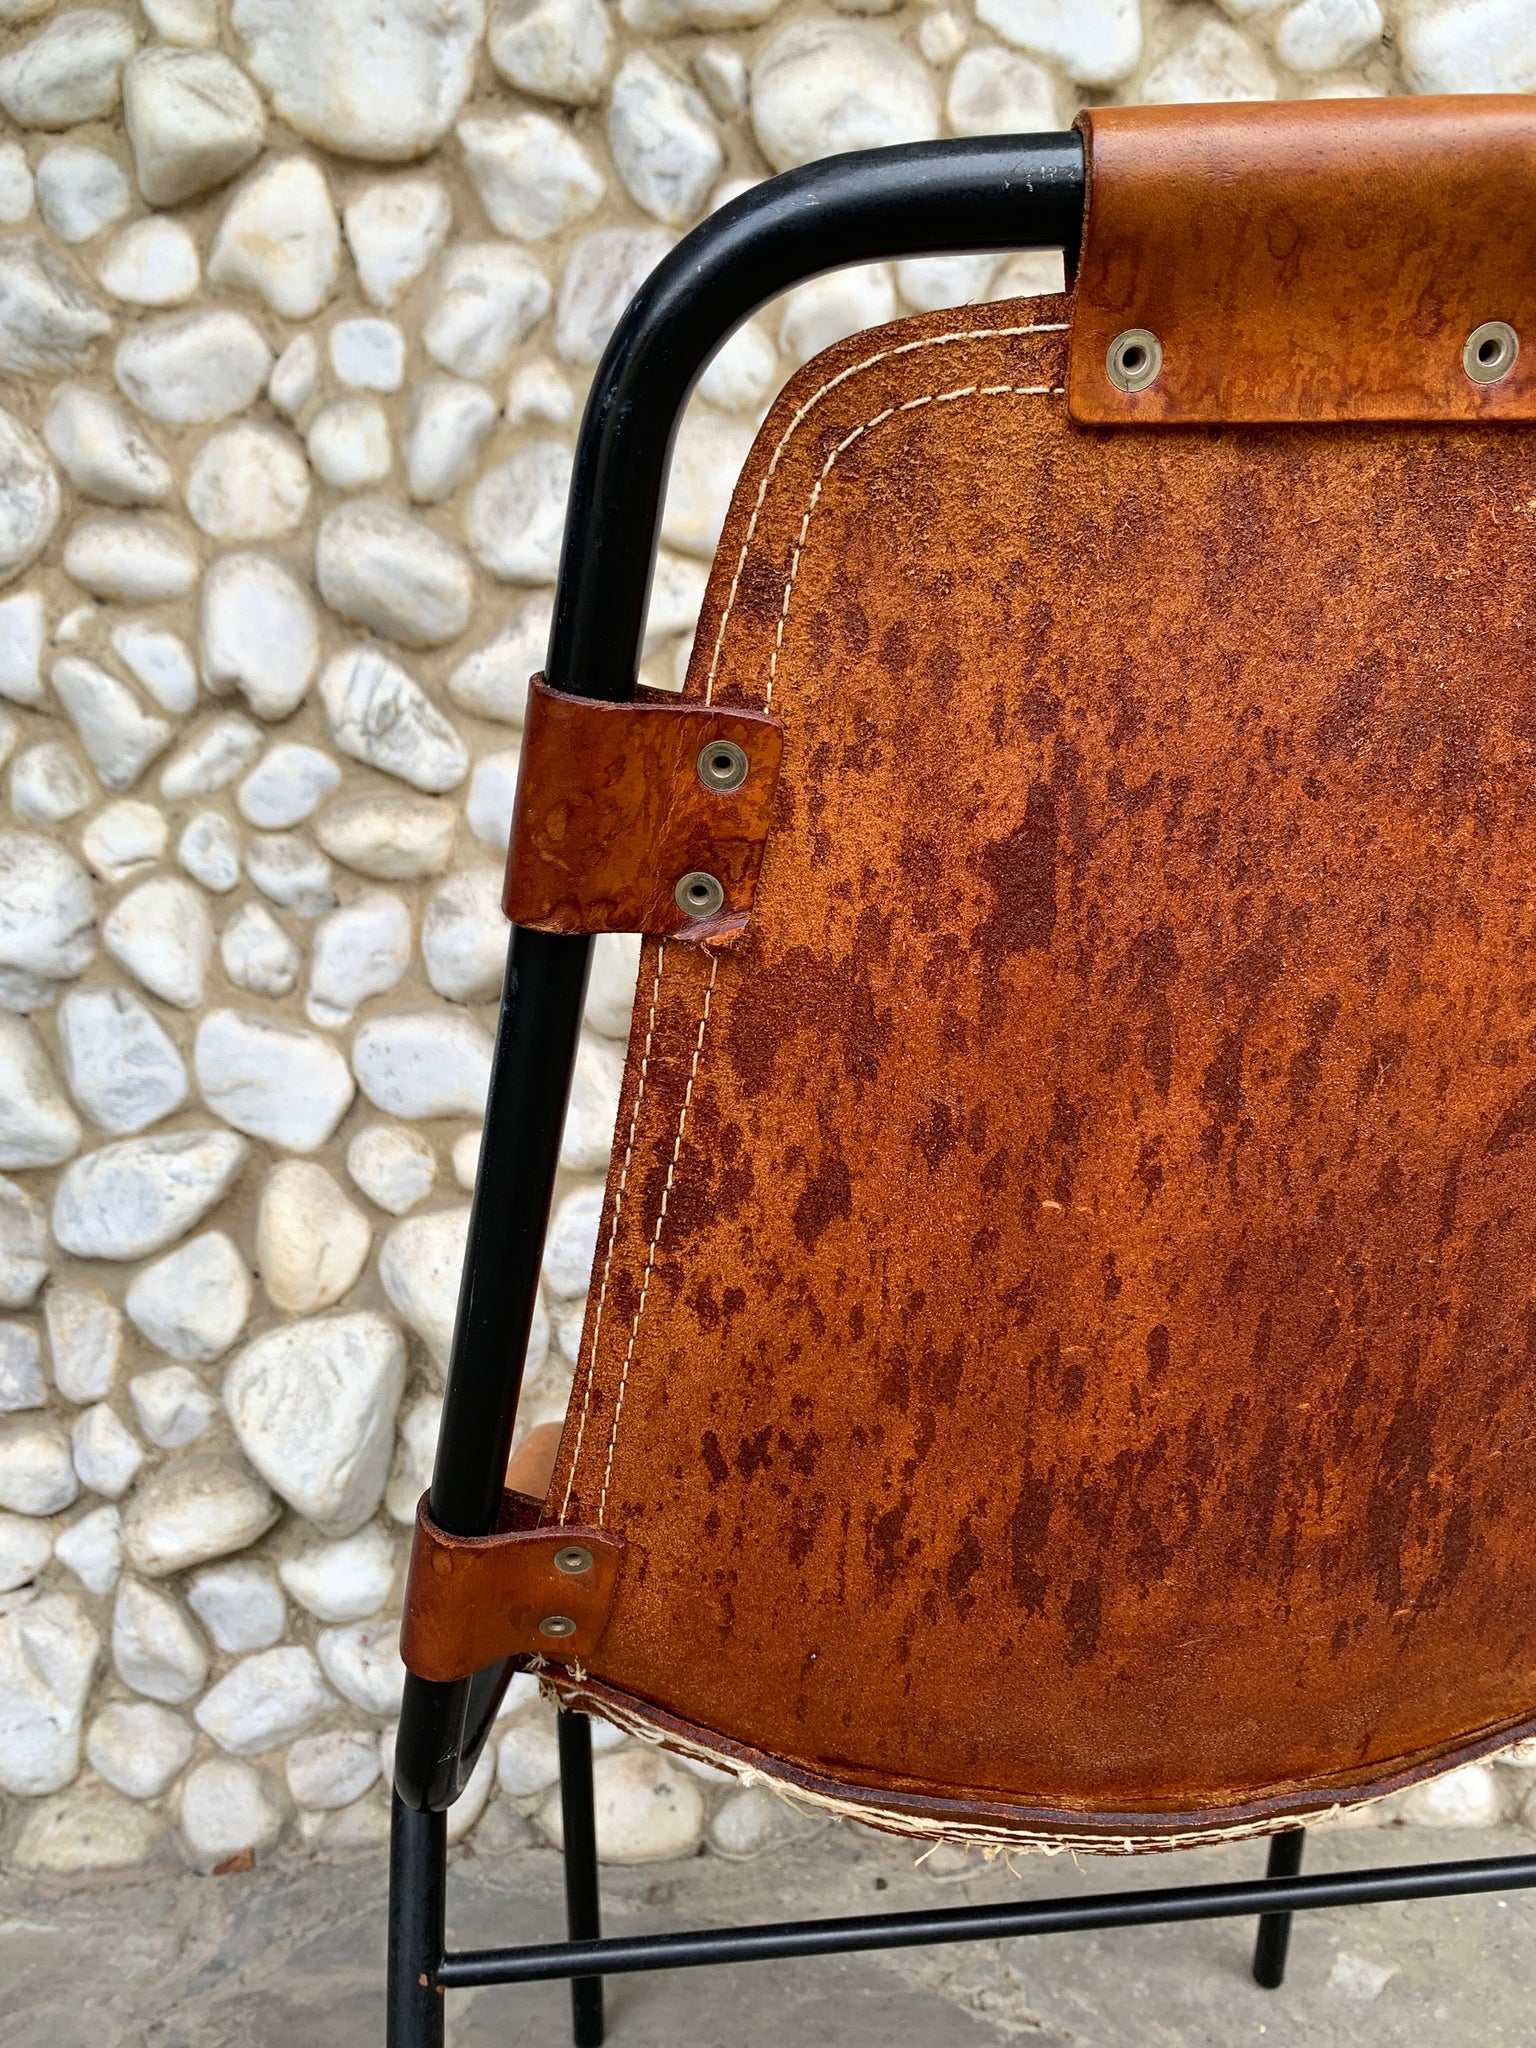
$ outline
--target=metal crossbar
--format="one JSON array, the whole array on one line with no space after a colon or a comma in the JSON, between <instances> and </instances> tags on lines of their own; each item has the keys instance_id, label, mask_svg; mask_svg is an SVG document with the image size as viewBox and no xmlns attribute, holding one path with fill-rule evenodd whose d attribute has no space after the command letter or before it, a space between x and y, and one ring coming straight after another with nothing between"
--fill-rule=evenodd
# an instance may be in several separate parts
<instances>
[{"instance_id":1,"label":"metal crossbar","mask_svg":"<svg viewBox=\"0 0 1536 2048\"><path fill-rule=\"evenodd\" d=\"M1496 1892L1536 1887L1536 1855L1363 1870L1318 1876L1109 1893L1087 1901L1062 1899L895 1914L860 1916L446 1954L435 1979L445 1989L910 1947L926 1945L1272 1914L1301 1910Z\"/></svg>"}]
</instances>

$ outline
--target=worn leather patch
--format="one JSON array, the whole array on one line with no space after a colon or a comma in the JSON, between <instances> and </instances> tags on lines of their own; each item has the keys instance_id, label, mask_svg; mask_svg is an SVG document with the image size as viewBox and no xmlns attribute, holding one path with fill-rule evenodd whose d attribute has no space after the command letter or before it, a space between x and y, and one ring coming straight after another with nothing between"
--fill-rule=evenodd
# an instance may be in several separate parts
<instances>
[{"instance_id":1,"label":"worn leather patch","mask_svg":"<svg viewBox=\"0 0 1536 2048\"><path fill-rule=\"evenodd\" d=\"M534 1504L510 1493L503 1496L502 1525L494 1535L475 1539L450 1535L431 1521L426 1493L418 1504L401 1629L401 1657L418 1677L439 1682L461 1678L508 1657L535 1655L555 1663L579 1665L590 1658L602 1635L615 1586L622 1545L609 1534L578 1528L548 1530L526 1525Z\"/></svg>"},{"instance_id":2,"label":"worn leather patch","mask_svg":"<svg viewBox=\"0 0 1536 2048\"><path fill-rule=\"evenodd\" d=\"M739 485L704 605L686 696L782 719L784 774L750 928L730 952L647 945L581 1355L546 1516L635 1544L590 1671L606 1699L782 1778L937 1831L975 1826L1116 1844L1302 1815L1484 1751L1536 1724L1536 900L1530 887L1536 795L1536 463L1529 434L1504 424L1082 431L1064 412L1067 301L1040 299L927 315L845 342L800 373L771 412Z\"/></svg>"},{"instance_id":3,"label":"worn leather patch","mask_svg":"<svg viewBox=\"0 0 1536 2048\"><path fill-rule=\"evenodd\" d=\"M530 687L506 872L504 910L514 923L557 933L636 932L674 936L705 944L724 944L739 936L749 917L778 779L782 738L777 722L761 712L726 711L682 703L604 703L559 693L535 676ZM745 779L729 791L713 788L702 778L701 755L722 742L741 748L747 760ZM678 885L692 874L719 884L722 901L696 915L678 900Z\"/></svg>"},{"instance_id":4,"label":"worn leather patch","mask_svg":"<svg viewBox=\"0 0 1536 2048\"><path fill-rule=\"evenodd\" d=\"M1083 423L1157 425L1179 422L1469 421L1536 417L1536 103L1526 97L1463 96L1091 109L1078 117L1088 150L1089 193L1077 286L1068 383L1070 416ZM1162 369L1148 389L1124 392L1111 381L1106 358L1116 336L1128 330L1150 330L1162 345ZM1493 320L1512 325L1522 343L1512 369L1493 383L1477 383L1463 365L1463 349L1474 330Z\"/></svg>"}]
</instances>

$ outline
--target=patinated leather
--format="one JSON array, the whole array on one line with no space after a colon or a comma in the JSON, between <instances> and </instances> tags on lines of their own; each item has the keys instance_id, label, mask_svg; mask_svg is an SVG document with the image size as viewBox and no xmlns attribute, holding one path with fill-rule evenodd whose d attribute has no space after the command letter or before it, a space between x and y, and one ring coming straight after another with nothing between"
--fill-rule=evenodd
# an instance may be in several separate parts
<instances>
[{"instance_id":1,"label":"patinated leather","mask_svg":"<svg viewBox=\"0 0 1536 2048\"><path fill-rule=\"evenodd\" d=\"M537 675L530 684L506 870L504 910L515 923L554 933L640 932L684 937L694 943L725 944L739 937L750 913L779 772L782 737L777 721L766 715L677 703L605 703L556 692ZM697 772L700 753L709 743L725 740L739 745L748 756L749 770L741 786L727 793L708 787ZM684 875L711 874L724 890L723 906L712 915L693 917L678 902L675 889Z\"/></svg>"},{"instance_id":2,"label":"patinated leather","mask_svg":"<svg viewBox=\"0 0 1536 2048\"><path fill-rule=\"evenodd\" d=\"M1536 418L1536 102L1526 97L1454 97L1095 109L1079 116L1089 161L1089 201L1078 273L1068 381L1070 415L1081 423L1431 421ZM1164 345L1163 371L1148 390L1122 393L1105 372L1109 343L1127 328L1150 329ZM1462 350L1472 330L1493 319L1511 323L1524 343L1512 371L1495 384L1476 384L1463 369Z\"/></svg>"},{"instance_id":3,"label":"patinated leather","mask_svg":"<svg viewBox=\"0 0 1536 2048\"><path fill-rule=\"evenodd\" d=\"M1536 902L1536 471L1529 432L1503 423L1110 430L1073 425L1064 400L1069 302L1036 299L918 317L844 342L804 369L773 408L737 489L708 591L685 696L781 719L785 760L750 928L730 952L647 945L581 1356L545 1520L621 1536L626 1563L584 1694L613 1713L896 1827L1120 1848L1300 1817L1477 1755L1536 1726Z\"/></svg>"},{"instance_id":4,"label":"patinated leather","mask_svg":"<svg viewBox=\"0 0 1536 2048\"><path fill-rule=\"evenodd\" d=\"M435 1682L462 1678L513 1655L578 1666L590 1658L602 1636L620 1570L623 1545L610 1534L579 1528L555 1530L533 1526L538 1504L508 1490L496 1534L468 1539L445 1532L432 1521L426 1493L418 1503L399 1643L403 1662L418 1676ZM575 1546L590 1560L587 1568L575 1573L560 1569L558 1554ZM557 1633L544 1626L553 1616L573 1625Z\"/></svg>"}]
</instances>

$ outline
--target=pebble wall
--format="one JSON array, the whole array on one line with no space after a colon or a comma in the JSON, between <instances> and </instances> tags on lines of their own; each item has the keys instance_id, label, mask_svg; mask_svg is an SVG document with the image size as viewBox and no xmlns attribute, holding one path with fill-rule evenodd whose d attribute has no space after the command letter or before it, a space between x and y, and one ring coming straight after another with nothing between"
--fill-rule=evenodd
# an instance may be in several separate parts
<instances>
[{"instance_id":1,"label":"pebble wall","mask_svg":"<svg viewBox=\"0 0 1536 2048\"><path fill-rule=\"evenodd\" d=\"M431 1463L505 941L497 900L526 678L542 659L576 419L589 373L628 294L676 237L742 184L844 147L1065 125L1083 102L1536 89L1536 9L1525 1L1255 0L1171 7L1162 0L846 0L376 0L159 0L91 6L0 0L0 1778L0 1850L15 1868L58 1874L183 1854L201 1867L282 1843L335 1850L378 1842L402 1672L394 1649L407 1522ZM800 289L739 333L710 367L679 440L648 640L647 680L677 686L730 487L772 394L818 348L900 311L1051 288L1053 259L972 257L857 269ZM580 1332L638 946L601 941L529 1367L528 1422L562 1413ZM601 1733L597 1771L604 1855L745 1854L809 1824L772 1798ZM452 1826L487 1852L559 1828L550 1712L523 1679ZM1484 1821L1523 1798L1521 1756L1418 1789L1408 1810L1450 1824Z\"/></svg>"}]
</instances>

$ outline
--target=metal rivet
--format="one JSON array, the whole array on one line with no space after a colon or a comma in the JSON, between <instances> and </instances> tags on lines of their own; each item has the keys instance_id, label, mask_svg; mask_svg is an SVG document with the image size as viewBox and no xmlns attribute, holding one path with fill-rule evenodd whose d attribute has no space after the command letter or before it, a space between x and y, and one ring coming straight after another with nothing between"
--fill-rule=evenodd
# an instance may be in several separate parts
<instances>
[{"instance_id":1,"label":"metal rivet","mask_svg":"<svg viewBox=\"0 0 1536 2048\"><path fill-rule=\"evenodd\" d=\"M692 918L703 918L713 915L723 907L724 891L722 885L714 876L702 871L691 871L680 879L674 891L675 899L680 908Z\"/></svg>"},{"instance_id":2,"label":"metal rivet","mask_svg":"<svg viewBox=\"0 0 1536 2048\"><path fill-rule=\"evenodd\" d=\"M1463 363L1467 376L1476 383L1486 385L1502 380L1513 367L1519 352L1519 338L1512 326L1503 321L1493 320L1479 325L1469 336L1463 349Z\"/></svg>"},{"instance_id":3,"label":"metal rivet","mask_svg":"<svg viewBox=\"0 0 1536 2048\"><path fill-rule=\"evenodd\" d=\"M591 1552L578 1544L564 1547L555 1553L553 1561L556 1569L562 1573L573 1576L584 1574L592 1568L593 1560Z\"/></svg>"},{"instance_id":4,"label":"metal rivet","mask_svg":"<svg viewBox=\"0 0 1536 2048\"><path fill-rule=\"evenodd\" d=\"M1145 329L1128 329L1117 335L1111 343L1106 356L1106 370L1111 382L1122 392L1139 393L1154 383L1161 371L1163 359L1162 347L1156 335Z\"/></svg>"},{"instance_id":5,"label":"metal rivet","mask_svg":"<svg viewBox=\"0 0 1536 2048\"><path fill-rule=\"evenodd\" d=\"M568 1638L577 1632L577 1624L572 1618L562 1615L557 1614L547 1616L541 1620L538 1626L540 1635L552 1638Z\"/></svg>"},{"instance_id":6,"label":"metal rivet","mask_svg":"<svg viewBox=\"0 0 1536 2048\"><path fill-rule=\"evenodd\" d=\"M739 788L745 780L749 770L749 758L740 746L730 740L717 740L708 744L700 751L697 761L697 774L706 787L716 792L729 793Z\"/></svg>"}]
</instances>

